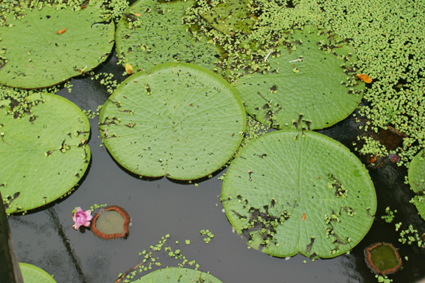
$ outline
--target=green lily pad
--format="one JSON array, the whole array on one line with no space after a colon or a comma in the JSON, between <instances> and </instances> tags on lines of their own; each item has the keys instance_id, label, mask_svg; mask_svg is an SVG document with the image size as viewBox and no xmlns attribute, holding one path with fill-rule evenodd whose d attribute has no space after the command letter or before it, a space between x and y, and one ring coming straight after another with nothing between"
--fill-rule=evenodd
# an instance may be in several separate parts
<instances>
[{"instance_id":1,"label":"green lily pad","mask_svg":"<svg viewBox=\"0 0 425 283\"><path fill-rule=\"evenodd\" d=\"M423 150L415 156L410 164L408 171L408 178L411 189L417 194L412 200L416 207L421 217L425 220L425 198L424 194L425 190L425 151Z\"/></svg>"},{"instance_id":2,"label":"green lily pad","mask_svg":"<svg viewBox=\"0 0 425 283\"><path fill-rule=\"evenodd\" d=\"M88 166L90 159L90 149L86 143L89 138L90 126L87 118L77 106L64 98L53 94L32 94L26 98L26 103L34 102L39 104L31 108L32 115L25 114L22 119L14 119L12 115L5 115L10 105L0 110L1 124L0 156L2 156L2 170L0 170L0 188L7 214L36 208L53 201L64 195L73 188L83 176Z\"/></svg>"},{"instance_id":3,"label":"green lily pad","mask_svg":"<svg viewBox=\"0 0 425 283\"><path fill-rule=\"evenodd\" d=\"M206 69L196 65L184 63L166 63L155 67L150 74L141 72L131 76L122 83L104 105L100 117L100 130L103 141L114 159L124 167L135 174L151 177L157 177L166 176L173 179L186 180L191 180L207 176L221 167L230 159L242 140L242 134L245 130L246 116L242 103L233 88L221 77Z\"/></svg>"},{"instance_id":4,"label":"green lily pad","mask_svg":"<svg viewBox=\"0 0 425 283\"><path fill-rule=\"evenodd\" d=\"M361 100L364 87L364 83L355 76L355 69L350 65L355 61L354 50L344 42L339 41L335 35L316 30L308 25L303 30L296 30L279 48L280 56L276 58L268 57L272 71L266 74L259 73L247 74L237 80L235 87L239 95L244 102L247 112L259 121L279 129L303 127L307 129L319 129L328 127L342 120L355 110Z\"/></svg>"},{"instance_id":5,"label":"green lily pad","mask_svg":"<svg viewBox=\"0 0 425 283\"><path fill-rule=\"evenodd\" d=\"M233 32L237 32L250 33L253 26L256 20L255 16L250 14L248 6L250 1L242 0L229 0L224 3L220 3L209 11L204 13L201 15L209 24L222 33L230 35Z\"/></svg>"},{"instance_id":6,"label":"green lily pad","mask_svg":"<svg viewBox=\"0 0 425 283\"><path fill-rule=\"evenodd\" d=\"M0 83L9 86L23 88L40 88L54 85L63 82L72 77L77 76L94 68L107 58L114 44L114 25L112 21L106 22L101 17L101 9L102 1L92 5L94 1L90 1L86 8L75 12L70 8L57 10L55 6L46 6L41 9L28 9L22 12L23 19L15 19L13 14L1 14L7 24L0 27L1 40L0 49L6 50L3 55L8 61L0 69ZM67 29L62 34L58 34L59 30Z\"/></svg>"},{"instance_id":7,"label":"green lily pad","mask_svg":"<svg viewBox=\"0 0 425 283\"><path fill-rule=\"evenodd\" d=\"M163 269L157 270L148 274L133 282L134 283L173 283L177 282L198 283L204 282L213 283L221 283L221 281L210 274L192 269L186 268L172 267L168 267Z\"/></svg>"},{"instance_id":8,"label":"green lily pad","mask_svg":"<svg viewBox=\"0 0 425 283\"><path fill-rule=\"evenodd\" d=\"M148 71L153 65L169 62L180 62L193 63L207 68L212 70L215 66L214 63L220 55L216 46L210 44L205 41L198 41L187 31L188 27L181 22L185 9L194 3L194 0L186 1L176 1L161 3L154 0L139 0L132 5L127 12L126 16L121 19L117 26L116 39L117 54L122 58L123 65L129 64L136 70L143 70Z\"/></svg>"},{"instance_id":9,"label":"green lily pad","mask_svg":"<svg viewBox=\"0 0 425 283\"><path fill-rule=\"evenodd\" d=\"M248 237L248 244L255 248L261 248L262 252L279 257L286 257L300 253L308 257L318 256L324 258L334 257L349 251L360 242L369 230L374 219L377 203L374 187L366 169L354 154L338 142L315 132L295 130L283 130L266 134L254 140L241 151L240 156L233 161L226 174L223 184L221 197L228 220L237 232Z\"/></svg>"},{"instance_id":10,"label":"green lily pad","mask_svg":"<svg viewBox=\"0 0 425 283\"><path fill-rule=\"evenodd\" d=\"M49 274L45 271L37 266L25 263L19 263L24 282L27 283L41 283L39 282L48 283L56 283L56 282L53 278L53 276Z\"/></svg>"}]
</instances>

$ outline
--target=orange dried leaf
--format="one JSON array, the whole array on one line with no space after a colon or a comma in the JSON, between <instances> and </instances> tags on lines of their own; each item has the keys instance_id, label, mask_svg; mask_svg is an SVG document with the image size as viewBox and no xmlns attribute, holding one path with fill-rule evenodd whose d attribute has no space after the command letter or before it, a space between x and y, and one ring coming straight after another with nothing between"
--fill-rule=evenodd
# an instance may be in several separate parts
<instances>
[{"instance_id":1,"label":"orange dried leaf","mask_svg":"<svg viewBox=\"0 0 425 283\"><path fill-rule=\"evenodd\" d=\"M306 213L304 213L302 217L302 218L303 223L306 219Z\"/></svg>"},{"instance_id":2,"label":"orange dried leaf","mask_svg":"<svg viewBox=\"0 0 425 283\"><path fill-rule=\"evenodd\" d=\"M139 13L131 13L134 15L138 17L142 15Z\"/></svg>"},{"instance_id":3,"label":"orange dried leaf","mask_svg":"<svg viewBox=\"0 0 425 283\"><path fill-rule=\"evenodd\" d=\"M377 158L377 154L375 152L375 155L370 159L370 163L374 163L375 162Z\"/></svg>"},{"instance_id":4,"label":"orange dried leaf","mask_svg":"<svg viewBox=\"0 0 425 283\"><path fill-rule=\"evenodd\" d=\"M364 74L357 74L356 76L364 82L367 83L371 83L372 81L372 80L368 75Z\"/></svg>"},{"instance_id":5,"label":"orange dried leaf","mask_svg":"<svg viewBox=\"0 0 425 283\"><path fill-rule=\"evenodd\" d=\"M57 32L58 35L61 34L65 33L67 29L67 28L63 29L62 29L58 31Z\"/></svg>"},{"instance_id":6,"label":"orange dried leaf","mask_svg":"<svg viewBox=\"0 0 425 283\"><path fill-rule=\"evenodd\" d=\"M133 70L133 68L127 61L127 63L125 67L125 71L126 71L128 75L131 75Z\"/></svg>"}]
</instances>

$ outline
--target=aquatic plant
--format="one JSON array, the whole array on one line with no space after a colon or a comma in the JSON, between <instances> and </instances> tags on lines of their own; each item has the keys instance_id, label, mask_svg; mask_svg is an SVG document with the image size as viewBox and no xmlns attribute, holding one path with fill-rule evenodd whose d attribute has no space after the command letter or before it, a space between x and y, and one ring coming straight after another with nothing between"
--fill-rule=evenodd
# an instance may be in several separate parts
<instances>
[{"instance_id":1,"label":"aquatic plant","mask_svg":"<svg viewBox=\"0 0 425 283\"><path fill-rule=\"evenodd\" d=\"M72 216L74 223L73 228L76 230L78 230L80 226L84 226L86 227L90 226L90 220L94 217L92 216L91 215L91 210L82 211L81 207L77 207L74 211Z\"/></svg>"},{"instance_id":2,"label":"aquatic plant","mask_svg":"<svg viewBox=\"0 0 425 283\"><path fill-rule=\"evenodd\" d=\"M53 275L48 274L47 272L40 268L34 265L20 262L19 265L22 275L23 278L25 283L41 283L39 282L48 283L55 283L57 282L53 279Z\"/></svg>"},{"instance_id":3,"label":"aquatic plant","mask_svg":"<svg viewBox=\"0 0 425 283\"><path fill-rule=\"evenodd\" d=\"M0 170L0 186L3 196L3 201L7 213L21 212L42 206L64 196L70 194L73 188L83 176L89 164L91 156L90 148L87 144L90 136L90 126L87 118L77 106L66 99L59 96L47 93L33 93L25 92L26 97L19 97L19 101L15 101L16 96L7 96L0 100L0 114L2 118L0 122L0 155L7 166ZM22 113L14 111L15 105L27 104L28 108L21 108Z\"/></svg>"},{"instance_id":4,"label":"aquatic plant","mask_svg":"<svg viewBox=\"0 0 425 283\"><path fill-rule=\"evenodd\" d=\"M116 205L112 205L102 209L94 216L91 225L91 231L98 237L105 240L108 240L120 238L126 238L129 233L130 217L126 211L122 208Z\"/></svg>"},{"instance_id":5,"label":"aquatic plant","mask_svg":"<svg viewBox=\"0 0 425 283\"><path fill-rule=\"evenodd\" d=\"M291 130L284 130L268 133L252 141L240 152L238 157L233 161L225 175L222 188L221 199L227 217L236 232L247 237L248 245L272 256L287 257L300 253L308 257L316 257L331 258L347 252L359 243L369 230L373 222L377 204L375 191L367 171L354 154L341 144L325 136L311 131Z\"/></svg>"},{"instance_id":6,"label":"aquatic plant","mask_svg":"<svg viewBox=\"0 0 425 283\"><path fill-rule=\"evenodd\" d=\"M210 44L205 40L200 41L190 35L187 31L187 27L181 20L185 10L195 2L194 0L184 1L167 1L139 0L134 3L126 12L117 25L116 37L116 43L117 55L124 66L131 65L134 72L142 70L148 71L155 65L170 62L181 62L192 63L213 70L215 66L215 61L221 56L217 47Z\"/></svg>"},{"instance_id":7,"label":"aquatic plant","mask_svg":"<svg viewBox=\"0 0 425 283\"><path fill-rule=\"evenodd\" d=\"M361 101L364 85L355 75L357 71L354 65L356 60L356 53L345 41L333 33L310 26L305 26L302 30L296 29L292 33L288 33L287 37L279 39L280 44L272 50L278 56L268 58L270 65L270 70L265 73L256 72L251 74L245 74L235 81L235 88L243 101L248 113L262 123L278 129L284 129L301 127L310 130L328 127L344 119L353 112Z\"/></svg>"},{"instance_id":8,"label":"aquatic plant","mask_svg":"<svg viewBox=\"0 0 425 283\"><path fill-rule=\"evenodd\" d=\"M417 209L420 216L425 220L425 194L424 196L425 188L425 150L422 150L414 157L412 161L408 170L408 178L411 190L412 190L417 194L411 200L410 202L414 203Z\"/></svg>"},{"instance_id":9,"label":"aquatic plant","mask_svg":"<svg viewBox=\"0 0 425 283\"><path fill-rule=\"evenodd\" d=\"M208 273L203 272L187 268L173 267L168 267L163 269L157 270L146 275L137 280L133 281L135 283L146 283L150 282L165 283L186 282L191 282L200 283L204 282L215 283L221 283L221 281L212 275Z\"/></svg>"},{"instance_id":10,"label":"aquatic plant","mask_svg":"<svg viewBox=\"0 0 425 283\"><path fill-rule=\"evenodd\" d=\"M197 65L184 63L168 63L155 66L150 73L140 72L131 76L124 81L104 105L99 118L100 122L99 129L104 143L115 160L132 173L143 176L156 177L166 176L173 179L184 180L191 180L207 176L223 166L232 156L242 140L246 125L246 115L243 105L232 86L211 71Z\"/></svg>"},{"instance_id":11,"label":"aquatic plant","mask_svg":"<svg viewBox=\"0 0 425 283\"><path fill-rule=\"evenodd\" d=\"M64 82L71 77L78 76L93 69L106 59L111 52L114 42L114 25L111 21L108 25L103 19L102 1L92 1L83 8L75 9L66 6L46 5L41 9L37 7L29 8L20 8L19 17L13 12L1 11L2 24L0 28L1 39L0 83L4 85L23 88L41 88Z\"/></svg>"},{"instance_id":12,"label":"aquatic plant","mask_svg":"<svg viewBox=\"0 0 425 283\"><path fill-rule=\"evenodd\" d=\"M425 8L424 2L410 1L406 0L394 1L379 0L370 5L363 1L341 0L317 1L319 8L323 10L321 21L324 26L330 28L343 38L349 39L351 45L356 49L357 57L356 65L361 72L370 76L374 80L363 96L366 103L359 107L358 119L367 118L365 130L370 129L377 132L390 126L406 135L400 147L391 151L390 153L399 155L401 159L399 165L407 163L425 146L425 125L423 121L425 113L423 106L425 102L424 89L425 81L424 77L425 47L423 43L425 36L422 28L425 23L423 15ZM378 152L371 139L365 139L365 135L360 137L366 142L360 153L373 155Z\"/></svg>"},{"instance_id":13,"label":"aquatic plant","mask_svg":"<svg viewBox=\"0 0 425 283\"><path fill-rule=\"evenodd\" d=\"M379 275L385 275L394 273L402 266L402 261L396 248L392 244L388 243L377 243L372 245L364 250L365 255L365 259L368 266L373 272Z\"/></svg>"}]
</instances>

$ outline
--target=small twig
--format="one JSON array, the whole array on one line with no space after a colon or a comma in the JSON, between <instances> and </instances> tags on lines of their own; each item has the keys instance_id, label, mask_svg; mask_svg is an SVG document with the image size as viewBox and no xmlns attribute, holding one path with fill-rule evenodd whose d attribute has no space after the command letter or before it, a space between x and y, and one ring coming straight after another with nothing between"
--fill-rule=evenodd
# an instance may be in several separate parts
<instances>
[{"instance_id":1,"label":"small twig","mask_svg":"<svg viewBox=\"0 0 425 283\"><path fill-rule=\"evenodd\" d=\"M267 61L269 56L270 56L274 49L272 48L266 56L264 60L266 63Z\"/></svg>"},{"instance_id":2,"label":"small twig","mask_svg":"<svg viewBox=\"0 0 425 283\"><path fill-rule=\"evenodd\" d=\"M118 283L123 279L124 279L125 276L133 270L137 268L143 264L143 262L140 263L135 266L131 268L120 276L114 283Z\"/></svg>"}]
</instances>

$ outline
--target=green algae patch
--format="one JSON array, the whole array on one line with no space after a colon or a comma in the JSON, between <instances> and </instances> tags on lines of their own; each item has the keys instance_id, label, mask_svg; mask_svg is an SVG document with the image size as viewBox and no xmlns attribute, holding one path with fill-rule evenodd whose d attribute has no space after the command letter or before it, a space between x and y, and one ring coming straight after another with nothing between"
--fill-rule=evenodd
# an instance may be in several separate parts
<instances>
[{"instance_id":1,"label":"green algae patch","mask_svg":"<svg viewBox=\"0 0 425 283\"><path fill-rule=\"evenodd\" d=\"M1 61L0 72L0 84L27 89L48 87L65 81L70 78L91 70L97 66L107 58L114 44L114 24L111 20L107 21L102 18L102 2L91 1L85 8L77 11L73 9L46 5L40 10L36 8L24 10L18 18L14 13L3 12L1 16L5 23L0 28L1 39L0 44Z\"/></svg>"},{"instance_id":2,"label":"green algae patch","mask_svg":"<svg viewBox=\"0 0 425 283\"><path fill-rule=\"evenodd\" d=\"M200 282L219 283L223 282L210 274L192 269L176 267L168 267L163 269L157 270L148 274L137 280L133 281L133 283L164 283L187 282L195 282L202 283Z\"/></svg>"},{"instance_id":3,"label":"green algae patch","mask_svg":"<svg viewBox=\"0 0 425 283\"><path fill-rule=\"evenodd\" d=\"M21 117L15 118L11 114L7 115L8 111L16 105L14 101L8 100L0 101L0 105L4 106L0 111L1 120L0 129L0 154L2 158L3 166L0 172L0 187L3 197L3 202L7 213L21 212L38 207L53 201L67 194L78 182L83 176L88 166L90 159L90 149L87 143L90 132L90 126L86 117L76 105L59 96L48 94L39 93L28 96L24 101L32 105L30 114L25 114Z\"/></svg>"},{"instance_id":4,"label":"green algae patch","mask_svg":"<svg viewBox=\"0 0 425 283\"><path fill-rule=\"evenodd\" d=\"M116 35L117 49L117 54L124 66L129 63L135 71L143 70L148 71L155 65L170 62L180 62L193 63L207 68L212 70L215 66L215 62L220 56L218 48L204 41L199 41L187 31L188 27L182 23L181 19L184 13L185 9L192 5L194 1L183 1L161 2L150 0L139 0L132 5L118 23Z\"/></svg>"},{"instance_id":5,"label":"green algae patch","mask_svg":"<svg viewBox=\"0 0 425 283\"><path fill-rule=\"evenodd\" d=\"M411 201L416 207L420 216L425 220L425 198L424 194L425 190L425 151L422 150L414 157L410 164L408 171L408 178L411 190L412 190L417 194Z\"/></svg>"},{"instance_id":6,"label":"green algae patch","mask_svg":"<svg viewBox=\"0 0 425 283\"><path fill-rule=\"evenodd\" d=\"M243 137L246 123L246 115L242 103L233 88L222 78L210 71L197 65L182 63L166 63L155 67L150 74L140 72L131 76L122 83L104 105L100 117L100 130L103 141L111 154L118 163L134 174L151 177L157 177L166 176L173 179L186 180L192 180L206 176L219 169L230 159L238 147Z\"/></svg>"},{"instance_id":7,"label":"green algae patch","mask_svg":"<svg viewBox=\"0 0 425 283\"><path fill-rule=\"evenodd\" d=\"M26 263L19 263L19 264L24 282L27 283L37 283L41 282L50 283L56 283L52 276L42 269L34 265Z\"/></svg>"},{"instance_id":8,"label":"green algae patch","mask_svg":"<svg viewBox=\"0 0 425 283\"><path fill-rule=\"evenodd\" d=\"M271 125L277 129L303 127L308 130L326 128L344 119L356 109L361 100L364 87L364 83L355 76L357 70L352 66L355 59L354 50L348 46L345 42L332 33L319 30L307 25L303 30L295 30L278 48L280 56L273 58L269 58L272 72L266 73L257 73L247 74L237 80L235 88L243 101L248 113L262 123Z\"/></svg>"},{"instance_id":9,"label":"green algae patch","mask_svg":"<svg viewBox=\"0 0 425 283\"><path fill-rule=\"evenodd\" d=\"M254 140L244 148L230 166L225 176L222 188L221 198L228 220L237 232L247 237L250 246L270 255L280 257L292 256L298 253L311 257L331 258L348 252L360 242L369 230L373 222L377 204L376 196L373 184L367 171L355 155L340 143L315 132L295 130L283 130L269 133Z\"/></svg>"},{"instance_id":10,"label":"green algae patch","mask_svg":"<svg viewBox=\"0 0 425 283\"><path fill-rule=\"evenodd\" d=\"M396 248L392 244L386 243L377 243L365 249L364 254L365 252L365 259L368 266L375 274L381 275L385 275L394 273L402 266L402 261L398 252Z\"/></svg>"}]
</instances>

